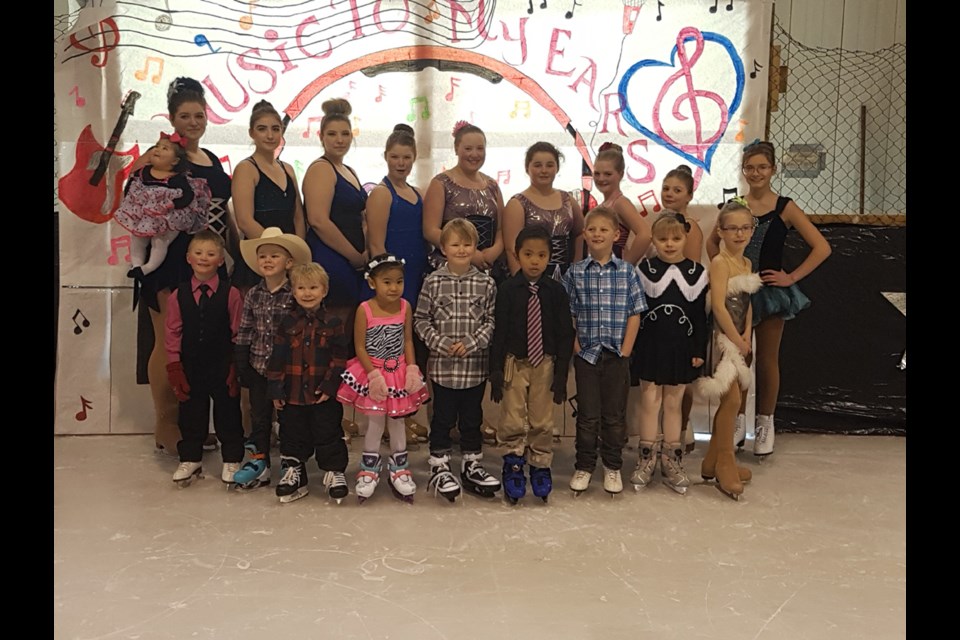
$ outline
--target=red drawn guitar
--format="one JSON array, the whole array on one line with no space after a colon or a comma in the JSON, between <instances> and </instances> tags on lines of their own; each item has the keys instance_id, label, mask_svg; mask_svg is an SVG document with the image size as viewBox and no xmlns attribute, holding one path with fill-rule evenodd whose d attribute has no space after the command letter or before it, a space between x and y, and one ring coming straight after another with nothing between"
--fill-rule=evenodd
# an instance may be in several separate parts
<instances>
[{"instance_id":1,"label":"red drawn guitar","mask_svg":"<svg viewBox=\"0 0 960 640\"><path fill-rule=\"evenodd\" d=\"M116 151L116 146L129 118L134 112L136 102L141 96L137 91L130 91L121 104L121 112L106 147L101 146L92 133L92 125L88 125L81 131L76 144L74 168L58 181L58 197L69 210L82 219L97 224L101 224L110 220L120 204L124 182L134 161L140 156L138 143L127 151Z\"/></svg>"}]
</instances>

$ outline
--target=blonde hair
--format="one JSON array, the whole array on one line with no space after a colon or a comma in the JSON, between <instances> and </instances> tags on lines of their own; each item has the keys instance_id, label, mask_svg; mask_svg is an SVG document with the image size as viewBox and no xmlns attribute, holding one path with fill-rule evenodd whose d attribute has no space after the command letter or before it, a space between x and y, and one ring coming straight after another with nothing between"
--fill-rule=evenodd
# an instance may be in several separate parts
<instances>
[{"instance_id":1,"label":"blonde hair","mask_svg":"<svg viewBox=\"0 0 960 640\"><path fill-rule=\"evenodd\" d=\"M688 231L689 224L683 216L675 211L665 209L651 225L651 235L656 238L658 233L665 234L679 230L684 237Z\"/></svg>"},{"instance_id":2,"label":"blonde hair","mask_svg":"<svg viewBox=\"0 0 960 640\"><path fill-rule=\"evenodd\" d=\"M329 275L323 267L316 263L312 262L293 266L287 274L292 286L296 286L298 282L316 282L320 284L327 290L329 290Z\"/></svg>"},{"instance_id":3,"label":"blonde hair","mask_svg":"<svg viewBox=\"0 0 960 640\"><path fill-rule=\"evenodd\" d=\"M450 240L451 236L455 235L462 240L471 240L476 246L479 242L479 235L477 230L473 223L463 218L454 218L446 223L442 228L440 239L440 245L446 245Z\"/></svg>"},{"instance_id":4,"label":"blonde hair","mask_svg":"<svg viewBox=\"0 0 960 640\"><path fill-rule=\"evenodd\" d=\"M743 211L752 216L752 212L747 205L735 200L729 200L721 209L718 215L717 222L718 226L722 226L726 217L734 213ZM756 226L756 218L753 218L754 226Z\"/></svg>"},{"instance_id":5,"label":"blonde hair","mask_svg":"<svg viewBox=\"0 0 960 640\"><path fill-rule=\"evenodd\" d=\"M209 229L204 229L192 235L188 245L188 249L201 242L209 242L215 244L223 254L225 248L225 243L222 237L214 231Z\"/></svg>"},{"instance_id":6,"label":"blonde hair","mask_svg":"<svg viewBox=\"0 0 960 640\"><path fill-rule=\"evenodd\" d=\"M586 226L593 217L602 217L612 222L615 227L619 230L620 222L618 214L611 208L599 206L590 210L584 217L584 226Z\"/></svg>"}]
</instances>

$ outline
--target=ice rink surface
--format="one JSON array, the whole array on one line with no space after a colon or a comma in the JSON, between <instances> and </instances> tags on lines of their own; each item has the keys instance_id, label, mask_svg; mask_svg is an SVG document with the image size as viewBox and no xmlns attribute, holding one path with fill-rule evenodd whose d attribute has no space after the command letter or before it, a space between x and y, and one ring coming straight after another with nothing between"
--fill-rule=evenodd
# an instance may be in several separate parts
<instances>
[{"instance_id":1,"label":"ice rink surface","mask_svg":"<svg viewBox=\"0 0 960 640\"><path fill-rule=\"evenodd\" d=\"M625 450L624 492L613 499L602 490L599 471L585 493L575 499L567 486L573 467L573 438L562 438L553 464L555 489L547 505L529 494L517 506L464 494L454 505L427 493L426 444L410 454L418 490L413 506L398 502L383 481L372 499L359 506L353 491L361 440L350 445L349 496L340 506L326 497L316 465L308 463L310 495L282 506L273 493L280 470L278 450L273 451L273 484L248 494L229 491L220 481L220 452L205 453L205 478L181 490L170 479L178 460L155 452L151 436L66 436L54 438L54 637L60 640L323 639L669 639L881 640L906 638L906 438L777 434L775 455L760 466L748 449L737 456L755 475L738 503L708 485L697 484L683 497L658 483L638 494L627 481L636 461L636 448ZM683 463L696 482L706 443L700 441ZM487 447L484 467L500 477L501 454Z\"/></svg>"}]
</instances>

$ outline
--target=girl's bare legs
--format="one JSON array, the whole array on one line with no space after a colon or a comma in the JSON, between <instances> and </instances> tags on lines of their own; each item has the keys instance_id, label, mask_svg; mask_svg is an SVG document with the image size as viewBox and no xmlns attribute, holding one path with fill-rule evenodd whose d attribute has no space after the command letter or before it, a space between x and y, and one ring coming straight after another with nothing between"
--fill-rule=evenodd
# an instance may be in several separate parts
<instances>
[{"instance_id":1,"label":"girl's bare legs","mask_svg":"<svg viewBox=\"0 0 960 640\"><path fill-rule=\"evenodd\" d=\"M666 385L661 388L663 412L663 442L660 461L661 475L665 484L678 493L684 494L690 485L690 481L682 467L683 445L681 441L682 419L682 404L686 385Z\"/></svg>"},{"instance_id":2,"label":"girl's bare legs","mask_svg":"<svg viewBox=\"0 0 960 640\"><path fill-rule=\"evenodd\" d=\"M690 417L692 412L693 400L693 394L692 390L689 386L685 386L681 406L681 432L680 441L684 446L684 452L688 454L694 450L695 444L694 431L690 424Z\"/></svg>"},{"instance_id":3,"label":"girl's bare legs","mask_svg":"<svg viewBox=\"0 0 960 640\"><path fill-rule=\"evenodd\" d=\"M148 361L148 375L156 414L155 433L155 442L157 447L173 455L177 455L177 444L180 439L180 431L178 425L178 402L168 381L166 368L167 358L164 345L165 321L170 291L164 290L157 293L159 311L149 310L155 338L154 347Z\"/></svg>"},{"instance_id":4,"label":"girl's bare legs","mask_svg":"<svg viewBox=\"0 0 960 640\"><path fill-rule=\"evenodd\" d=\"M649 485L656 470L658 454L657 438L660 428L659 421L662 396L662 388L653 382L640 380L640 404L638 413L639 421L639 456L636 469L630 478L636 489Z\"/></svg>"}]
</instances>

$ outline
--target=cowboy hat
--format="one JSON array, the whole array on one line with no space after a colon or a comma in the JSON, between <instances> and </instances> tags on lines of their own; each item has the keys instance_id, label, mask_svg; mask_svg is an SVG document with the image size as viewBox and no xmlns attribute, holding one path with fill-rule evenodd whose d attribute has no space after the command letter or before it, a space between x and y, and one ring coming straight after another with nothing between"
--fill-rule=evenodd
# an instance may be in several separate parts
<instances>
[{"instance_id":1,"label":"cowboy hat","mask_svg":"<svg viewBox=\"0 0 960 640\"><path fill-rule=\"evenodd\" d=\"M247 265L256 273L261 275L257 260L257 251L260 246L266 244L272 244L284 248L291 256L295 265L312 262L312 254L310 248L303 239L293 234L283 233L279 227L267 227L259 238L242 240L240 246L242 256Z\"/></svg>"}]
</instances>

